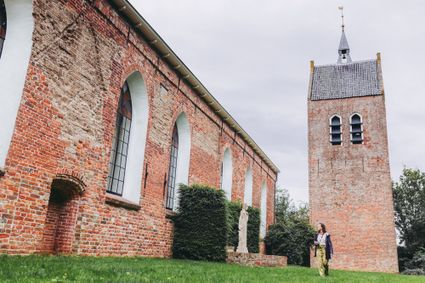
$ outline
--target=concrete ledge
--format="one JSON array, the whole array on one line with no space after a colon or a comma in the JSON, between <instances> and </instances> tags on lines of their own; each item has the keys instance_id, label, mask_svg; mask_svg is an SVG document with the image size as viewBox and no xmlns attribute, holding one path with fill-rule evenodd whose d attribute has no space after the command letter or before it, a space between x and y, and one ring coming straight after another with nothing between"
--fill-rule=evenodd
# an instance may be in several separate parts
<instances>
[{"instance_id":1,"label":"concrete ledge","mask_svg":"<svg viewBox=\"0 0 425 283\"><path fill-rule=\"evenodd\" d=\"M287 266L287 256L281 256L267 255L255 253L247 253L227 252L227 263L233 263L245 266L254 266L275 267L279 267L283 268Z\"/></svg>"},{"instance_id":2,"label":"concrete ledge","mask_svg":"<svg viewBox=\"0 0 425 283\"><path fill-rule=\"evenodd\" d=\"M132 210L140 210L141 206L137 204L127 200L119 196L107 193L106 194L106 198L105 203L118 207L121 207Z\"/></svg>"}]
</instances>

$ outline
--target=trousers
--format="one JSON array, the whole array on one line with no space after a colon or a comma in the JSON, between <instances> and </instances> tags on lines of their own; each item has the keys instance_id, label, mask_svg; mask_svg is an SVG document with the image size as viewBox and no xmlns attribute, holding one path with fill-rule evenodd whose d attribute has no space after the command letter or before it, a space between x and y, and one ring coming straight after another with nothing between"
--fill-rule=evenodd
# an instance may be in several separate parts
<instances>
[{"instance_id":1,"label":"trousers","mask_svg":"<svg viewBox=\"0 0 425 283\"><path fill-rule=\"evenodd\" d=\"M319 275L322 276L327 276L329 270L328 261L326 258L326 250L325 246L323 246L319 245L318 248L317 253L318 259L318 263Z\"/></svg>"}]
</instances>

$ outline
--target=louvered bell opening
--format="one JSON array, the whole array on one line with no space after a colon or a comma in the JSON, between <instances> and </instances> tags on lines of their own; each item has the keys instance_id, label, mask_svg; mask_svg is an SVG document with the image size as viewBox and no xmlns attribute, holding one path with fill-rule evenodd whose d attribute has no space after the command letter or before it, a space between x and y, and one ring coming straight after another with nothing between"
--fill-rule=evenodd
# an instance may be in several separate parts
<instances>
[{"instance_id":1,"label":"louvered bell opening","mask_svg":"<svg viewBox=\"0 0 425 283\"><path fill-rule=\"evenodd\" d=\"M340 145L342 141L341 138L341 134L331 134L331 144L334 145Z\"/></svg>"},{"instance_id":2,"label":"louvered bell opening","mask_svg":"<svg viewBox=\"0 0 425 283\"><path fill-rule=\"evenodd\" d=\"M352 124L352 128L351 135L352 139L351 139L353 144L361 144L363 141L362 133L361 124Z\"/></svg>"},{"instance_id":3,"label":"louvered bell opening","mask_svg":"<svg viewBox=\"0 0 425 283\"><path fill-rule=\"evenodd\" d=\"M341 134L341 128L338 124L338 126L331 126L331 134Z\"/></svg>"}]
</instances>

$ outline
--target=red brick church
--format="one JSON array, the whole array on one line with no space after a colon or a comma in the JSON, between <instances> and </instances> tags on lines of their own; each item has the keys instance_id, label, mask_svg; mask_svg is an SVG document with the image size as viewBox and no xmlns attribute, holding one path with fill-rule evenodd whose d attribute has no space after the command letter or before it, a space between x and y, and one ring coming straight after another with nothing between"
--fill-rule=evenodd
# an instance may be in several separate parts
<instances>
[{"instance_id":1,"label":"red brick church","mask_svg":"<svg viewBox=\"0 0 425 283\"><path fill-rule=\"evenodd\" d=\"M125 0L0 0L0 120L0 253L17 254L44 253L68 253L90 255L138 255L162 257L170 256L173 226L169 218L178 206L178 184L201 183L224 189L229 200L241 200L261 210L261 233L263 237L267 226L273 222L274 198L278 169L254 141L219 103L138 12Z\"/></svg>"}]
</instances>

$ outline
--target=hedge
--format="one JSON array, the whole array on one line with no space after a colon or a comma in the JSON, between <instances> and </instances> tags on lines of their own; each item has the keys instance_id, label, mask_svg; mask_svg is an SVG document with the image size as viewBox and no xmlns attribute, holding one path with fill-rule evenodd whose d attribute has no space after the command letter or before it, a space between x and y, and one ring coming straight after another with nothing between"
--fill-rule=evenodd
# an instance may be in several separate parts
<instances>
[{"instance_id":1,"label":"hedge","mask_svg":"<svg viewBox=\"0 0 425 283\"><path fill-rule=\"evenodd\" d=\"M260 219L260 210L252 207L248 207L248 211L249 217L248 216L247 246L249 253L259 253L259 241ZM236 249L238 245L239 231L239 220L240 212L242 208L242 204L239 202L227 202L228 212L228 218L227 216L229 234L228 232L227 244L234 247Z\"/></svg>"},{"instance_id":2,"label":"hedge","mask_svg":"<svg viewBox=\"0 0 425 283\"><path fill-rule=\"evenodd\" d=\"M173 217L174 225L173 254L174 258L199 260L218 261L226 261L226 256L227 224L227 209L224 191L202 185L194 185L190 186L180 185L179 208L177 214Z\"/></svg>"},{"instance_id":3,"label":"hedge","mask_svg":"<svg viewBox=\"0 0 425 283\"><path fill-rule=\"evenodd\" d=\"M247 211L249 215L248 224L248 230L247 241L248 251L251 253L257 253L259 252L259 248L260 226L260 210L257 208L252 207L248 207Z\"/></svg>"}]
</instances>

